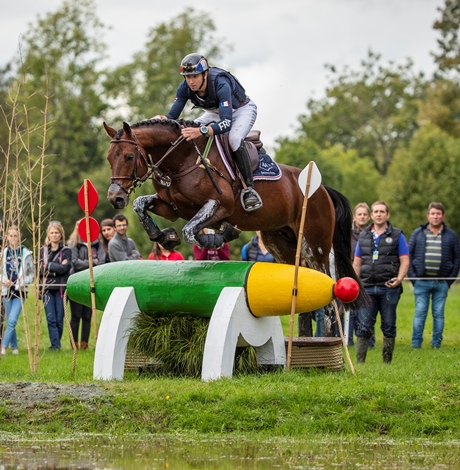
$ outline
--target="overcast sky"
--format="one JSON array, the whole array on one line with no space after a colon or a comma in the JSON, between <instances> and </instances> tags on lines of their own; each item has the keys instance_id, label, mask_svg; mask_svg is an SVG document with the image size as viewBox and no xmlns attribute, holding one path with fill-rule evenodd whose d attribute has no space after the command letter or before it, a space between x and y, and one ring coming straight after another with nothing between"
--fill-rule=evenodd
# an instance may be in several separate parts
<instances>
[{"instance_id":1,"label":"overcast sky","mask_svg":"<svg viewBox=\"0 0 460 470\"><path fill-rule=\"evenodd\" d=\"M392 60L402 64L408 56L413 59L416 69L431 74L435 67L429 52L436 50L436 34L432 28L433 21L440 16L436 9L444 4L444 0L229 0L225 1L197 0L193 2L181 0L96 0L98 17L111 29L103 39L110 45L108 66L120 65L120 58L131 58L132 54L144 48L148 30L162 22L168 22L187 7L208 13L216 25L216 35L233 46L234 50L220 64L210 64L228 68L237 76L258 106L258 118L254 127L262 131L262 139L269 151L278 137L292 136L297 125L298 116L306 111L306 103L309 98L323 96L328 83L324 63L334 64L340 71L345 64L356 70L369 49L382 54L385 63ZM13 0L2 11L0 18L0 66L9 61L17 52L21 33L25 33L30 23L36 24L37 16L56 11L63 4L63 0Z\"/></svg>"}]
</instances>

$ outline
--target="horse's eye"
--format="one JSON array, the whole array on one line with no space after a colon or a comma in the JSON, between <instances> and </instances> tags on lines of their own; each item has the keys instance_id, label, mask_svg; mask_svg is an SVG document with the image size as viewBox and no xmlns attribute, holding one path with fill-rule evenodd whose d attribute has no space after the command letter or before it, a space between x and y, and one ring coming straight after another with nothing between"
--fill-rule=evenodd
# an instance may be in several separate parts
<instances>
[{"instance_id":1,"label":"horse's eye","mask_svg":"<svg viewBox=\"0 0 460 470\"><path fill-rule=\"evenodd\" d=\"M126 162L130 162L134 160L135 156L134 158L134 154L126 154L125 157Z\"/></svg>"}]
</instances>

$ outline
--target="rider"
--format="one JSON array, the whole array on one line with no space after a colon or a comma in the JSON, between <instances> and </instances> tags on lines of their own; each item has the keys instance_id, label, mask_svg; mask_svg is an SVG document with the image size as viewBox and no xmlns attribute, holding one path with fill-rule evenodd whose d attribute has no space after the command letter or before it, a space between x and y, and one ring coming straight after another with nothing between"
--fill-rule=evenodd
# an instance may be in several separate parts
<instances>
[{"instance_id":1,"label":"rider","mask_svg":"<svg viewBox=\"0 0 460 470\"><path fill-rule=\"evenodd\" d=\"M195 107L205 108L205 113L194 121L202 125L198 128L190 127L182 128L182 135L188 140L196 139L201 135L208 137L229 132L229 144L233 153L235 161L244 179L248 189L243 192L243 206L246 211L256 210L262 206L262 200L253 187L253 175L248 152L243 140L252 128L257 116L257 106L246 94L244 89L235 77L225 70L215 67L209 67L207 59L199 53L190 53L181 60L180 73L186 79L179 85L174 102L168 114L155 116L154 119L178 119L189 99Z\"/></svg>"}]
</instances>

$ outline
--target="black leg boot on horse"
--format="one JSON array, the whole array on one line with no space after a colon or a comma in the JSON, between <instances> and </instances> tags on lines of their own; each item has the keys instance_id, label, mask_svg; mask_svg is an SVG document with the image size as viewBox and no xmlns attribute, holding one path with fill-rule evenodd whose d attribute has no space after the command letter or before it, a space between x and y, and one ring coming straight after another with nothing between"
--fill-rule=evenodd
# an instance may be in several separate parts
<instances>
[{"instance_id":1,"label":"black leg boot on horse","mask_svg":"<svg viewBox=\"0 0 460 470\"><path fill-rule=\"evenodd\" d=\"M248 212L256 210L262 207L262 201L259 195L254 189L253 176L249 154L243 140L240 146L233 154L235 162L242 176L247 187L247 189L243 189L241 193L241 202L244 210Z\"/></svg>"}]
</instances>

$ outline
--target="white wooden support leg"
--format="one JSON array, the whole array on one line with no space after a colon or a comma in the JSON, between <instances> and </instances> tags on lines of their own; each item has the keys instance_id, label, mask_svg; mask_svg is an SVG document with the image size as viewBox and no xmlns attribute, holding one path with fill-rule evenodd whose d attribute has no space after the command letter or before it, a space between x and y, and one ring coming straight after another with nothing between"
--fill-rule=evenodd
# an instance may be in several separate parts
<instances>
[{"instance_id":1,"label":"white wooden support leg","mask_svg":"<svg viewBox=\"0 0 460 470\"><path fill-rule=\"evenodd\" d=\"M137 316L140 311L136 300L134 287L116 287L111 294L103 314L96 345L93 374L93 378L97 380L102 380L123 379L127 345L129 337L129 331L132 325L133 319Z\"/></svg>"},{"instance_id":2,"label":"white wooden support leg","mask_svg":"<svg viewBox=\"0 0 460 470\"><path fill-rule=\"evenodd\" d=\"M221 292L212 314L206 338L202 367L202 380L208 381L232 376L236 346L245 346L250 345L256 348L257 359L259 364L269 364L285 366L286 360L285 343L280 318L276 316L255 318L249 311L246 304L244 289L240 287L226 287Z\"/></svg>"}]
</instances>

